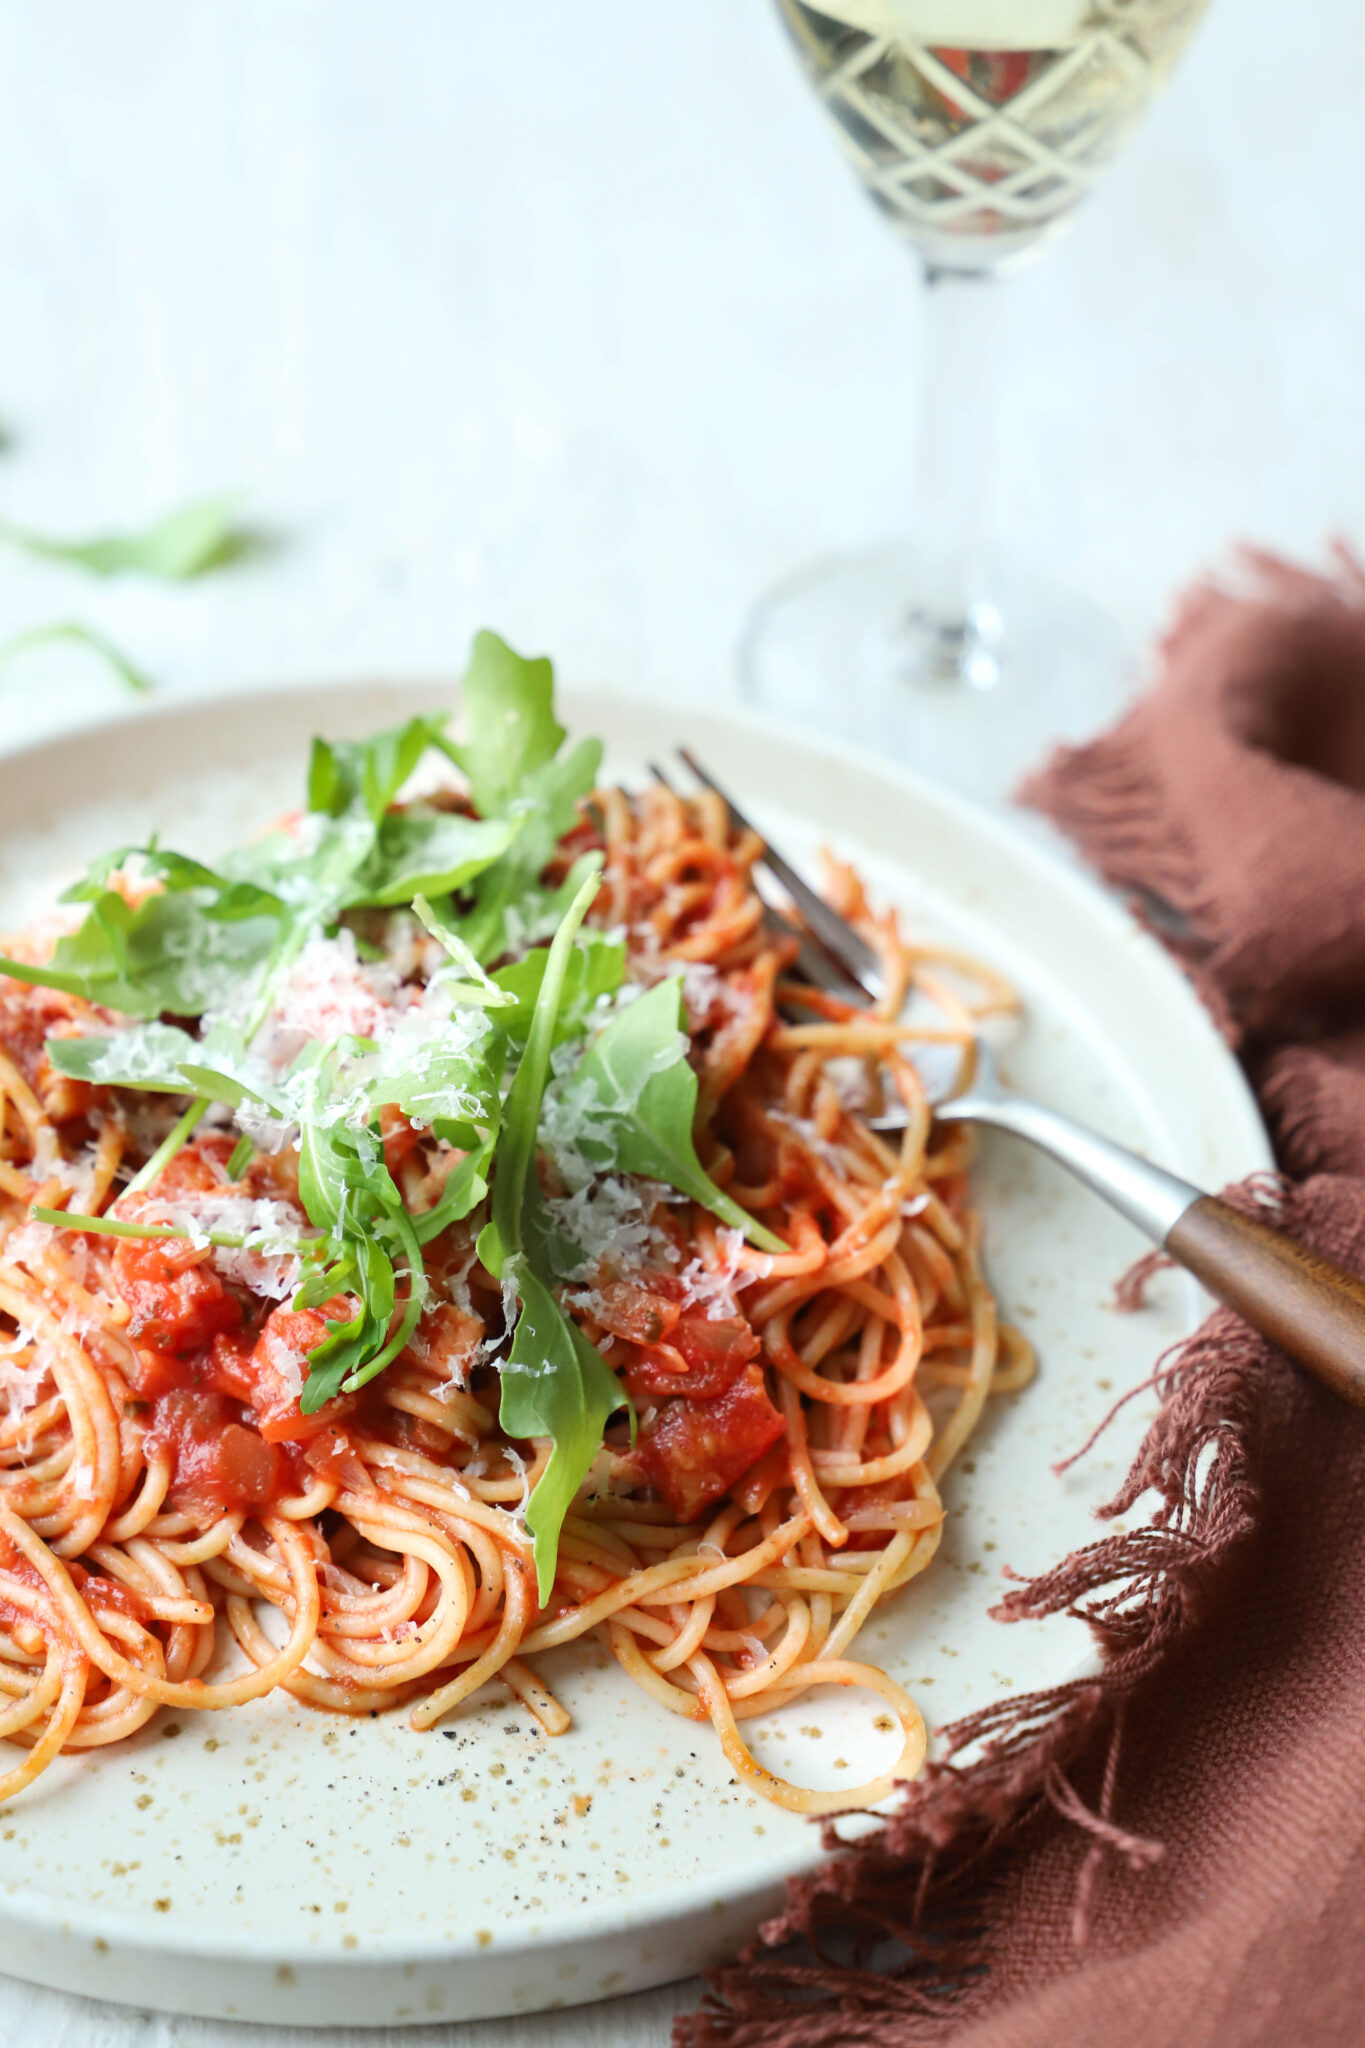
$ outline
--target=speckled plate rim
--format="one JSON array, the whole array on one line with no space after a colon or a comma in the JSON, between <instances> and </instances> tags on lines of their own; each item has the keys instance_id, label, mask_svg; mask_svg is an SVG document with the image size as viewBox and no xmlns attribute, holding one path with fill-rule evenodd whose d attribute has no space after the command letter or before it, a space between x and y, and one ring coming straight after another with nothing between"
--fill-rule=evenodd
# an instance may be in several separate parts
<instances>
[{"instance_id":1,"label":"speckled plate rim","mask_svg":"<svg viewBox=\"0 0 1365 2048\"><path fill-rule=\"evenodd\" d=\"M848 779L937 817L951 841L963 834L990 847L1021 888L1042 892L1116 961L1127 959L1142 983L1150 1017L1199 1072L1230 1177L1273 1163L1263 1125L1241 1072L1183 974L1115 898L1013 821L849 746L792 732L766 720L726 710L677 711L651 698L565 688L558 708L570 731L638 735L641 754L684 736L744 793L742 759L760 750L797 770ZM212 742L216 766L248 766L260 753L255 712L303 731L325 726L338 736L371 727L377 718L447 705L457 700L457 685L427 677L401 682L357 678L327 685L251 686L123 709L97 723L7 749L0 741L0 810L6 833L47 812L55 777L78 805L133 784L152 790L165 775L138 773L139 742L156 734L162 755L179 740L196 749ZM485 1958L474 1930L439 1941L415 1939L403 1929L371 1939L360 1954L325 1943L305 1954L247 1933L71 1902L32 1891L0 1897L0 1924L64 1940L75 1934L134 1954L300 1966L301 1971L386 1969L405 1964L444 1966ZM498 1936L498 1960L510 1963L532 1951L617 1939L714 1913L718 1880L700 1871L693 1882L673 1885L666 1907L649 1897L544 1913L523 1938ZM788 1878L814 1868L822 1858L812 1829L810 1854L774 1860L761 1884L745 1878L729 1892L737 1927ZM1078 1631L1077 1677L1098 1669L1098 1655ZM28 1974L10 1953L4 1963L18 1974ZM34 1968L41 1981L58 1981L44 1968Z\"/></svg>"}]
</instances>

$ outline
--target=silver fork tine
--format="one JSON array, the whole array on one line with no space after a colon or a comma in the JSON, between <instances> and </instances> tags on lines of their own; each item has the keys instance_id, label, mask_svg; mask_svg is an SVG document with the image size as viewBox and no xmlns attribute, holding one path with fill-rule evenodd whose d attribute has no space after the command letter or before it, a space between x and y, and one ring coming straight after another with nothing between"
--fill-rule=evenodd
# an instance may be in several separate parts
<instances>
[{"instance_id":1,"label":"silver fork tine","mask_svg":"<svg viewBox=\"0 0 1365 2048\"><path fill-rule=\"evenodd\" d=\"M778 936L796 940L798 948L796 967L805 979L822 990L846 999L852 994L867 993L839 963L833 962L822 948L812 943L808 934L762 897L765 926ZM658 763L651 762L647 765L654 779L676 796L680 794Z\"/></svg>"},{"instance_id":2,"label":"silver fork tine","mask_svg":"<svg viewBox=\"0 0 1365 2048\"><path fill-rule=\"evenodd\" d=\"M801 913L808 928L846 975L874 1001L884 993L884 982L877 956L867 943L841 915L830 907L761 833L756 835L765 843L761 859L785 889ZM689 750L680 746L676 752L696 777L726 803L732 822L739 830L757 830Z\"/></svg>"}]
</instances>

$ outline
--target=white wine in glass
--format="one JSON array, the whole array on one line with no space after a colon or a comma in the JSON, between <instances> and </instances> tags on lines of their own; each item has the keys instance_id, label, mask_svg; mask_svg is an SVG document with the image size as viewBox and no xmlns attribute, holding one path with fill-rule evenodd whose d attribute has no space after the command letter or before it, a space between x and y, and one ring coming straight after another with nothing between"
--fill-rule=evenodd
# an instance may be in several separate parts
<instances>
[{"instance_id":1,"label":"white wine in glass","mask_svg":"<svg viewBox=\"0 0 1365 2048\"><path fill-rule=\"evenodd\" d=\"M768 707L811 717L912 756L961 786L998 796L1037 740L1076 723L1077 705L1066 675L1082 679L1113 652L1095 646L1082 611L1051 619L1023 580L1014 619L998 602L984 562L983 507L993 452L994 277L1025 260L1061 232L1184 48L1209 0L821 0L777 0L778 11L865 190L922 259L927 285L927 344L922 375L915 530L908 544L824 565L776 591L751 620L741 660L748 694Z\"/></svg>"}]
</instances>

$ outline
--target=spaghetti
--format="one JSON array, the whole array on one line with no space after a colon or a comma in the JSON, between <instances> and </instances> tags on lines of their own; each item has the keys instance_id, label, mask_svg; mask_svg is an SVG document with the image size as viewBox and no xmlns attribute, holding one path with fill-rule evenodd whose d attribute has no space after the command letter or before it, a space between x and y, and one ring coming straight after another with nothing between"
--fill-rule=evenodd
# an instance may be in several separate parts
<instances>
[{"instance_id":1,"label":"spaghetti","mask_svg":"<svg viewBox=\"0 0 1365 2048\"><path fill-rule=\"evenodd\" d=\"M547 949L507 920L481 947L457 939L481 907L457 881L425 929L405 902L352 907L271 955L269 991L239 1041L274 1073L319 1072L318 1046L342 1047L319 1133L372 1132L369 1181L398 1195L357 1244L425 1237L380 1302L371 1356L356 1350L364 1286L308 1282L361 1199L356 1181L329 1222L307 1117L273 1147L238 1063L236 1102L126 1078L130 1044L143 1064L186 1020L169 1001L151 1023L81 991L49 941L15 942L10 968L49 980L0 980L0 1734L27 1754L0 1779L0 1798L30 1783L56 1755L120 1742L164 1707L233 1707L281 1688L309 1707L353 1714L403 1707L421 1730L497 1681L554 1736L570 1722L534 1659L593 1634L655 1702L684 1718L711 1721L737 1779L787 1808L817 1814L873 1803L921 1766L926 1734L913 1700L881 1670L850 1655L869 1614L931 1564L943 1527L938 1485L993 1393L1022 1386L1033 1368L1026 1342L997 1323L967 1192L968 1136L935 1127L913 1050L937 1040L968 1074L980 1016L1013 1004L1009 988L976 962L904 941L892 916L874 914L853 871L831 864L830 896L878 951L887 991L875 1008L855 1008L792 978L793 944L771 932L750 874L760 848L708 794L686 802L659 785L631 795L609 787L569 808L531 878L543 906L587 868L601 870L579 939ZM508 1397L537 1393L532 1249L508 1253L502 1274L487 1232L511 1167L506 1135L548 1015L545 1099L531 1131L532 1214L577 1248L547 1291L590 1390L587 1343L616 1405L562 1482L573 1428L517 1435ZM686 1037L650 1070L697 1094L691 1122L704 1202L654 1170L603 1163L575 1116L575 1084L604 1034L664 988L680 995ZM835 1795L793 1787L759 1765L743 1724L825 1683L879 1694L902 1731L895 1763L870 1782ZM359 1127L346 1090L431 1019L435 989L442 1032L512 1049L491 1100L503 1137L387 1101ZM99 882L134 912L174 887L126 858ZM461 794L376 806L383 820L477 821ZM577 1029L545 992L563 962L582 999ZM894 1145L866 1120L893 1097L910 1119ZM550 1499L567 1488L552 1545L527 1504ZM603 954L620 959L619 988L591 992ZM197 1020L204 1061L224 1034L207 1011ZM516 1005L527 1035L494 1038ZM471 1158L467 1210L449 1195ZM308 819L285 828L309 859Z\"/></svg>"}]
</instances>

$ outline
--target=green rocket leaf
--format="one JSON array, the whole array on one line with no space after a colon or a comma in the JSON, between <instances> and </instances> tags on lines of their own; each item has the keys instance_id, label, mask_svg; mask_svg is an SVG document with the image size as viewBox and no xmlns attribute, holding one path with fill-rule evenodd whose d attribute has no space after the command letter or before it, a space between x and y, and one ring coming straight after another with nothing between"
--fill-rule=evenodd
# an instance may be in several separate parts
<instances>
[{"instance_id":1,"label":"green rocket leaf","mask_svg":"<svg viewBox=\"0 0 1365 2048\"><path fill-rule=\"evenodd\" d=\"M681 977L658 984L620 1011L591 1044L568 1087L587 1112L578 1145L585 1159L600 1171L625 1171L660 1180L686 1194L768 1252L784 1252L788 1247L716 1186L699 1162L692 1136L699 1084L687 1060Z\"/></svg>"},{"instance_id":2,"label":"green rocket leaf","mask_svg":"<svg viewBox=\"0 0 1365 2048\"><path fill-rule=\"evenodd\" d=\"M0 539L31 554L77 566L102 576L133 570L162 580L179 581L194 578L231 560L244 551L247 539L235 520L236 500L232 494L220 494L191 502L167 514L140 531L104 535L82 540L66 540L42 534L7 521L0 521Z\"/></svg>"},{"instance_id":3,"label":"green rocket leaf","mask_svg":"<svg viewBox=\"0 0 1365 2048\"><path fill-rule=\"evenodd\" d=\"M608 1416L625 1401L621 1389L601 1356L561 1311L528 1243L527 1210L534 1198L536 1145L540 1112L575 933L599 885L595 875L583 883L548 952L520 1066L505 1106L493 1187L493 1215L478 1238L479 1256L492 1275L515 1283L520 1305L510 1354L503 1367L500 1418L505 1431L516 1437L550 1437L553 1447L550 1463L534 1488L527 1508L542 1604L553 1588L559 1536L564 1517L597 1452Z\"/></svg>"}]
</instances>

